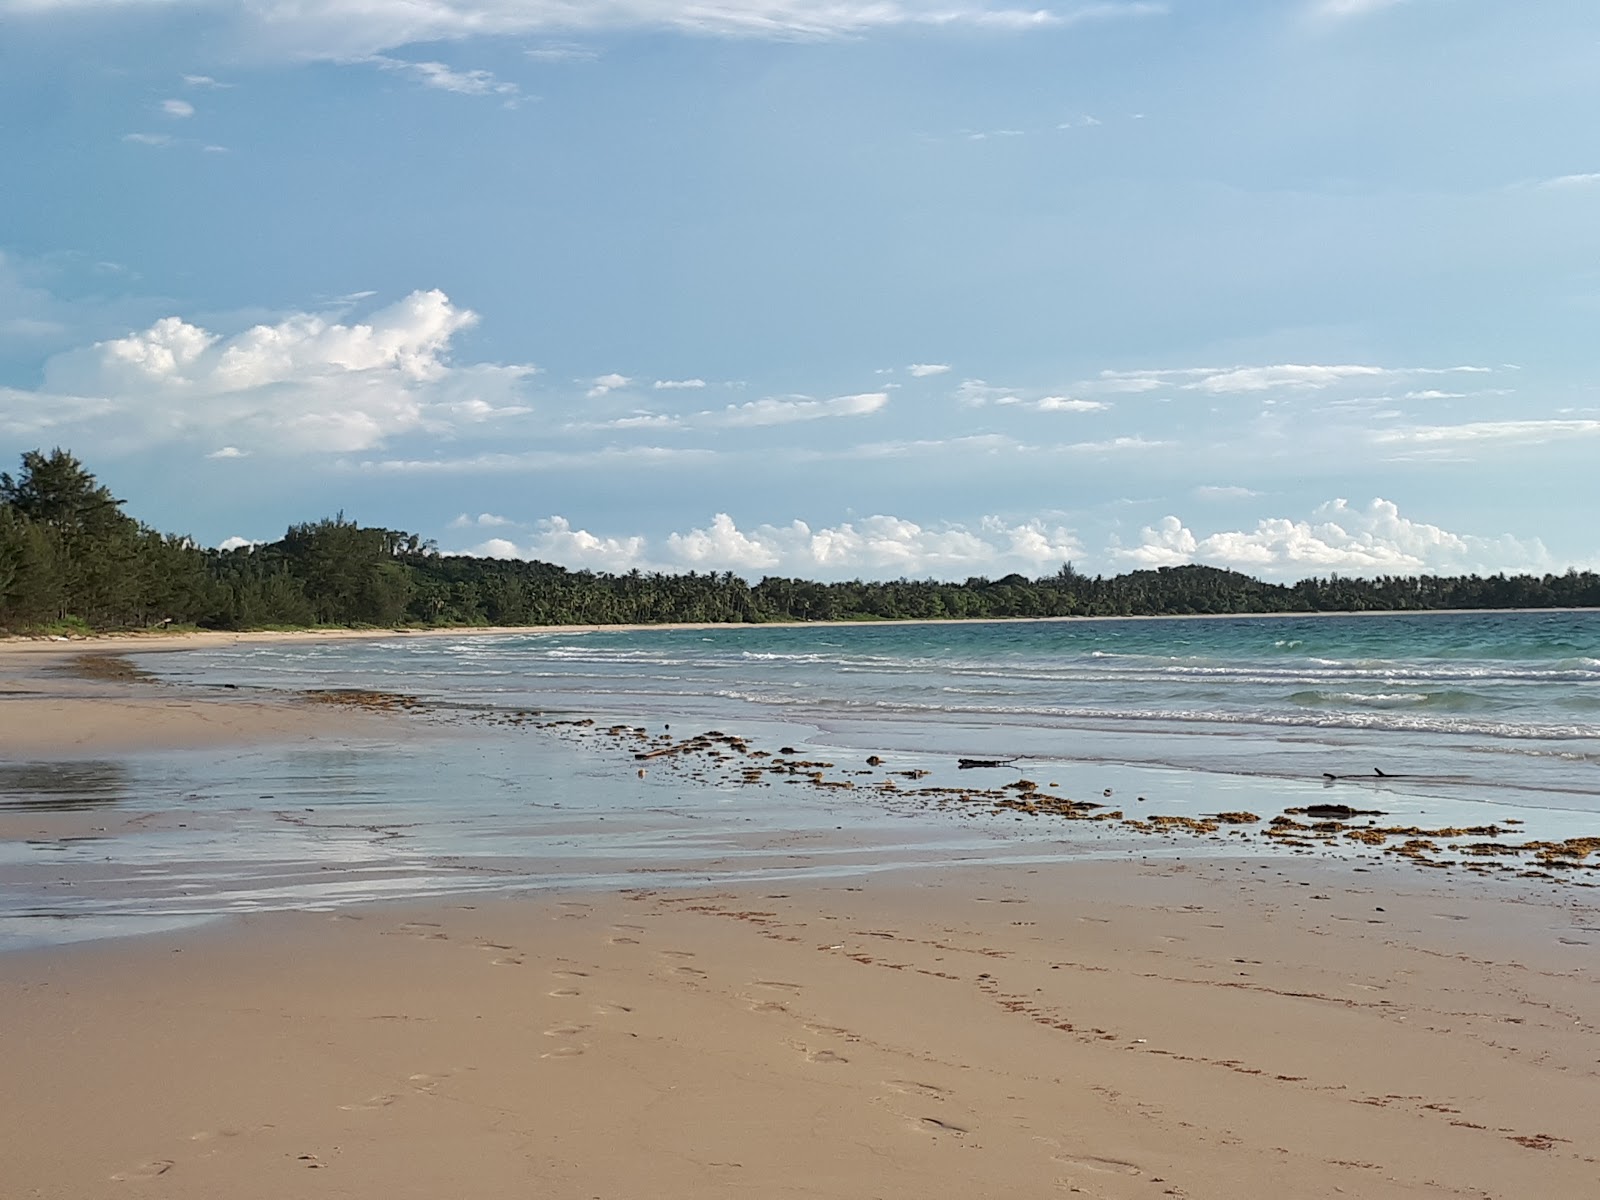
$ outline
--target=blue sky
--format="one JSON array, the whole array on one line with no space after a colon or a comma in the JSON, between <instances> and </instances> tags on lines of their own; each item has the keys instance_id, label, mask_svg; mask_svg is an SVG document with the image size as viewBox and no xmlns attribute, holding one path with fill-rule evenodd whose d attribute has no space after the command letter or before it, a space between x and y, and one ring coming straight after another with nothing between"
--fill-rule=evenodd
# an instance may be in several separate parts
<instances>
[{"instance_id":1,"label":"blue sky","mask_svg":"<svg viewBox=\"0 0 1600 1200\"><path fill-rule=\"evenodd\" d=\"M1092 572L1201 561L1268 577L1600 567L1594 473L1600 442L1600 8L1589 0L1181 0L1005 6L1004 0L249 0L0 0L0 456L58 444L74 450L145 521L211 543L280 537L287 524L333 513L421 533L447 549L535 557L582 568L710 569L834 578L1053 572L1065 558Z\"/></svg>"}]
</instances>

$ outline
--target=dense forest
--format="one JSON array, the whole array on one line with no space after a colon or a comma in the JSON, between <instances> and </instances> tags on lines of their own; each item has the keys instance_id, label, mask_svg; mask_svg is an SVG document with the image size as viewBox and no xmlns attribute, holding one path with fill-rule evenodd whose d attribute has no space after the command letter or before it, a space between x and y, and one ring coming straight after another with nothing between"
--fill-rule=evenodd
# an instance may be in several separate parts
<instances>
[{"instance_id":1,"label":"dense forest","mask_svg":"<svg viewBox=\"0 0 1600 1200\"><path fill-rule=\"evenodd\" d=\"M1600 574L1573 571L1546 576L1310 578L1288 586L1266 583L1236 572L1198 565L1089 577L1065 564L1057 573L1033 580L1017 574L952 583L908 579L827 583L770 576L753 585L731 573L600 573L543 563L443 555L413 534L358 525L340 515L290 527L278 542L226 551L204 549L187 537L159 532L139 522L70 453L24 453L19 475L0 474L0 629L9 632L137 629L174 624L219 629L325 625L354 626L515 625L1145 615L1600 606Z\"/></svg>"}]
</instances>

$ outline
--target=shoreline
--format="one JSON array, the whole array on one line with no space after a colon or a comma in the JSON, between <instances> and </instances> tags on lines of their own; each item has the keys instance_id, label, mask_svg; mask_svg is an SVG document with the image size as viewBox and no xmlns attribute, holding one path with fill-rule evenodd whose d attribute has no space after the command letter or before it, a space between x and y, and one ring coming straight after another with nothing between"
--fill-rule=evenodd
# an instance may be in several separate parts
<instances>
[{"instance_id":1,"label":"shoreline","mask_svg":"<svg viewBox=\"0 0 1600 1200\"><path fill-rule=\"evenodd\" d=\"M74 637L35 635L0 634L0 666L7 654L123 652L157 652L224 645L314 642L328 640L367 640L391 638L507 635L709 631L723 629L827 629L873 627L1120 622L1362 618L1600 612L1596 607L1441 609L1170 614L1027 617L934 618L758 622L685 622L495 626L408 627L381 629L335 627L280 630L125 631Z\"/></svg>"},{"instance_id":2,"label":"shoreline","mask_svg":"<svg viewBox=\"0 0 1600 1200\"><path fill-rule=\"evenodd\" d=\"M0 1194L52 1200L159 1195L164 1200L277 1200L291 1194L386 1200L662 1197L990 1198L1073 1192L1102 1200L1360 1197L1408 1200L1420 1194L1513 1200L1586 1195L1600 1174L1587 1119L1600 1103L1600 1023L1586 1014L1600 979L1598 893L1502 876L1493 887L1468 871L1420 871L1411 862L1314 854L1172 852L1162 835L1116 858L953 863L929 837L924 861L828 877L825 850L853 845L817 791L812 826L707 842L679 794L719 797L714 758L745 739L636 761L667 735L592 733L579 719L569 731L599 767L555 778L553 801L639 767L643 808L613 815L692 848L669 888L620 872L612 885L299 904L298 911L236 912L186 928L0 953L0 1123L9 1131ZM121 645L44 643L57 656L0 651L0 701L8 723L0 766L28 739L82 735L73 752L107 760L159 740L208 752L224 775L263 741L322 741L342 756L414 744L432 727L393 713L141 680L135 674L59 675L61 657L122 654ZM195 835L211 800L194 807L60 814L0 812L0 846L69 886L92 883L108 838ZM398 818L330 806L326 824L297 795L263 796L292 852L308 829L360 830L349 862L312 841L294 868L337 883ZM706 868L787 860L783 875L707 887ZM181 856L155 857L148 870L177 888L194 885ZM718 768L735 779L758 759L740 754Z\"/></svg>"}]
</instances>

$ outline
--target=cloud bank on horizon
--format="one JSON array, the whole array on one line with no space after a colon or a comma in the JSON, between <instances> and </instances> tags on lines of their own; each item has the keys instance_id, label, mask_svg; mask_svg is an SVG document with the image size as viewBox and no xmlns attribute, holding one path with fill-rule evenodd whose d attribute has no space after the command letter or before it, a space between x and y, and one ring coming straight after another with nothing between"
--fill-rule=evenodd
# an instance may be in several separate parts
<instances>
[{"instance_id":1,"label":"cloud bank on horizon","mask_svg":"<svg viewBox=\"0 0 1600 1200\"><path fill-rule=\"evenodd\" d=\"M0 99L40 118L0 133L19 185L0 247L0 452L67 445L149 521L220 545L262 540L336 509L462 550L609 570L709 570L828 578L1111 571L1202 562L1263 576L1545 570L1600 566L1588 465L1600 448L1600 285L1600 163L1572 115L1600 104L1600 80L1581 48L1600 39L1600 10L1549 0L1531 22L1488 0L1242 0L1223 16L1193 1L1042 4L762 0L467 0L225 4L211 0L1 0ZM68 69L86 56L114 68L91 77Z\"/></svg>"}]
</instances>

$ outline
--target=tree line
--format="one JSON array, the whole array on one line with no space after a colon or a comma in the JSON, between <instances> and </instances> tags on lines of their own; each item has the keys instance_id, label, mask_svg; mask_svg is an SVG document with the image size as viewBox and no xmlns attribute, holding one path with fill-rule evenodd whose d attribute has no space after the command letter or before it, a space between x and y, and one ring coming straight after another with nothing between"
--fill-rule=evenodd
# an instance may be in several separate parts
<instances>
[{"instance_id":1,"label":"tree line","mask_svg":"<svg viewBox=\"0 0 1600 1200\"><path fill-rule=\"evenodd\" d=\"M339 515L290 527L278 542L229 550L203 549L190 538L157 531L123 512L123 505L68 452L26 452L18 475L0 474L0 631L125 630L173 624L231 630L284 626L438 626L656 623L1284 613L1340 611L1600 607L1600 576L1590 571L1542 575L1325 577L1280 586L1229 570L1193 565L1089 577L1068 564L1049 576L972 577L961 583L918 580L824 582L770 576L753 585L730 572L593 572L546 563L445 555L412 533L360 525Z\"/></svg>"}]
</instances>

